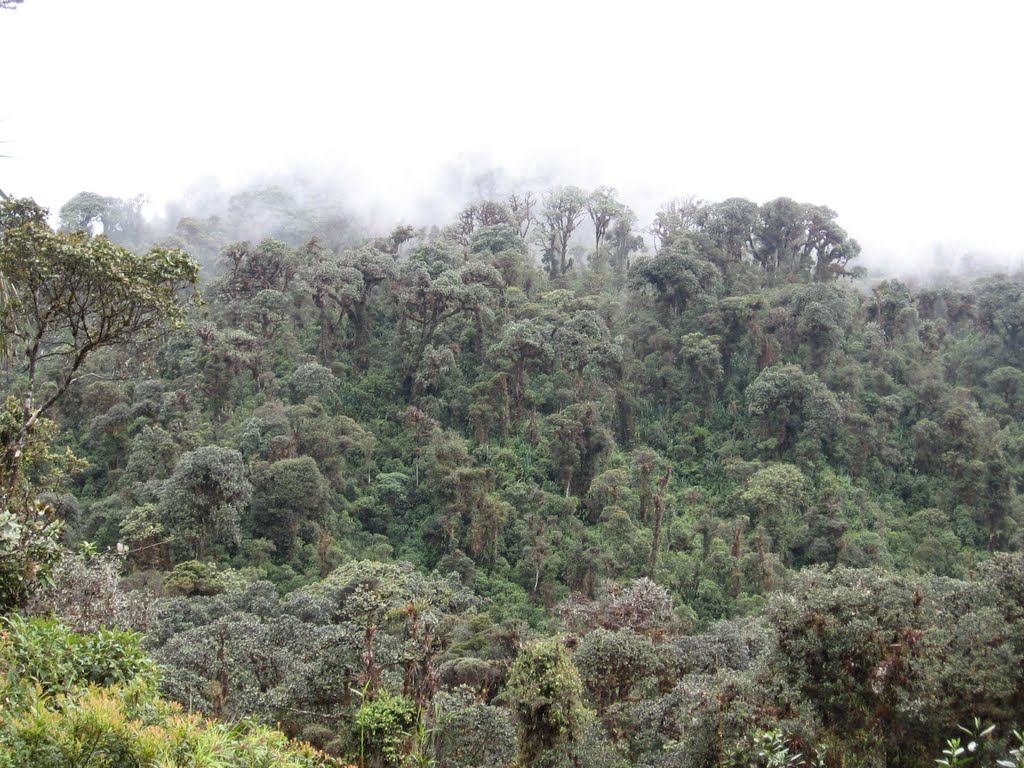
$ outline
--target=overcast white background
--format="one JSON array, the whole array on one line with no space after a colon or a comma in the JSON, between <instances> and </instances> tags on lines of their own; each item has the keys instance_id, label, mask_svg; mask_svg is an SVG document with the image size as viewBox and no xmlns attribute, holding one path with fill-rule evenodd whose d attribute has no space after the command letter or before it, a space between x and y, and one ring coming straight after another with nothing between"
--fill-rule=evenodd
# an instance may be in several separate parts
<instances>
[{"instance_id":1,"label":"overcast white background","mask_svg":"<svg viewBox=\"0 0 1024 768\"><path fill-rule=\"evenodd\" d=\"M832 206L847 229L865 245L868 261L910 262L940 243L999 252L1018 260L1024 253L1024 68L1022 3L722 2L353 2L226 0L26 0L16 11L0 11L0 153L0 188L56 207L81 189L124 197L144 191L159 205L210 176L229 184L301 165L337 177L364 211L385 209L416 224L423 200L443 196L442 168L501 165L517 176L554 172L566 183L613 185L645 215L667 198L693 193L708 200L740 195L760 202L781 195Z\"/></svg>"}]
</instances>

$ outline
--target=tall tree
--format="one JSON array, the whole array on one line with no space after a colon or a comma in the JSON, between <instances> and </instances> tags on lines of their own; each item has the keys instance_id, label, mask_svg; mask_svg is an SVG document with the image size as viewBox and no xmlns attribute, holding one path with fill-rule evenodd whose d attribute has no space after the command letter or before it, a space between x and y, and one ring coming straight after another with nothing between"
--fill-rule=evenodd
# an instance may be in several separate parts
<instances>
[{"instance_id":1,"label":"tall tree","mask_svg":"<svg viewBox=\"0 0 1024 768\"><path fill-rule=\"evenodd\" d=\"M254 467L253 476L252 521L256 537L267 539L275 543L277 556L283 560L287 559L300 536L326 517L330 509L330 494L328 486L313 458L308 455L295 458L288 458L268 464L260 463Z\"/></svg>"},{"instance_id":2,"label":"tall tree","mask_svg":"<svg viewBox=\"0 0 1024 768\"><path fill-rule=\"evenodd\" d=\"M538 235L543 248L543 259L552 278L564 276L572 266L572 259L568 257L568 253L570 240L586 213L587 194L576 186L565 186L549 191L545 196L540 214Z\"/></svg>"},{"instance_id":3,"label":"tall tree","mask_svg":"<svg viewBox=\"0 0 1024 768\"><path fill-rule=\"evenodd\" d=\"M595 247L592 262L595 269L602 269L607 262L607 257L602 251L602 245L609 232L610 226L620 218L630 215L629 209L616 198L616 191L609 187L599 187L588 196L586 202L587 212L593 224L595 233Z\"/></svg>"},{"instance_id":4,"label":"tall tree","mask_svg":"<svg viewBox=\"0 0 1024 768\"><path fill-rule=\"evenodd\" d=\"M535 222L535 216L536 198L532 192L527 191L523 193L513 193L508 196L507 206L514 224L518 230L521 237L525 240L531 227Z\"/></svg>"},{"instance_id":5,"label":"tall tree","mask_svg":"<svg viewBox=\"0 0 1024 768\"><path fill-rule=\"evenodd\" d=\"M508 696L519 723L520 762L526 768L538 768L562 764L566 750L571 748L582 732L584 711L582 703L583 686L579 674L564 648L557 640L535 642L525 648L509 671Z\"/></svg>"},{"instance_id":6,"label":"tall tree","mask_svg":"<svg viewBox=\"0 0 1024 768\"><path fill-rule=\"evenodd\" d=\"M650 229L656 240L658 248L666 248L682 235L698 230L704 205L703 201L693 196L673 200L661 206Z\"/></svg>"},{"instance_id":7,"label":"tall tree","mask_svg":"<svg viewBox=\"0 0 1024 768\"><path fill-rule=\"evenodd\" d=\"M662 248L656 255L638 260L630 269L628 277L630 287L638 292L652 286L656 298L670 309L673 315L678 315L686 310L697 297L713 292L720 279L720 273L717 267L697 250L690 238L685 236L674 240L670 246Z\"/></svg>"},{"instance_id":8,"label":"tall tree","mask_svg":"<svg viewBox=\"0 0 1024 768\"><path fill-rule=\"evenodd\" d=\"M358 278L352 281L357 276L346 269L342 271L342 282L352 286L351 290L346 290L344 306L354 328L355 362L358 370L365 370L369 363L369 346L371 339L371 331L369 307L371 296L376 287L397 275L398 269L393 258L389 255L375 248L363 247L345 256L341 266L354 269L359 273Z\"/></svg>"},{"instance_id":9,"label":"tall tree","mask_svg":"<svg viewBox=\"0 0 1024 768\"><path fill-rule=\"evenodd\" d=\"M102 238L92 238L86 233L54 233L46 224L47 211L30 200L6 200L0 203L0 339L0 355L17 374L5 382L9 395L0 418L0 518L5 532L0 550L0 588L4 593L0 601L6 605L22 602L53 559L60 522L52 508L38 502L37 495L46 490L54 469L74 463L70 454L63 457L51 450L57 428L45 417L72 388L90 356L99 350L153 338L185 319L180 291L197 280L198 266L179 251L157 249L138 257Z\"/></svg>"},{"instance_id":10,"label":"tall tree","mask_svg":"<svg viewBox=\"0 0 1024 768\"><path fill-rule=\"evenodd\" d=\"M245 467L240 453L236 450L213 446L206 446L180 456L171 476L165 483L161 492L160 512L170 523L169 527L190 545L197 560L201 560L210 547L218 543L237 544L239 539L239 524L241 512L250 502L252 487L245 475Z\"/></svg>"},{"instance_id":11,"label":"tall tree","mask_svg":"<svg viewBox=\"0 0 1024 768\"><path fill-rule=\"evenodd\" d=\"M498 271L484 262L476 260L463 264L460 255L446 245L433 243L418 248L402 269L398 296L404 322L409 329L406 338L408 352L403 380L403 391L410 392L415 373L435 335L446 321L460 315L473 319L478 335L482 337L484 316L490 312L498 293L505 285Z\"/></svg>"},{"instance_id":12,"label":"tall tree","mask_svg":"<svg viewBox=\"0 0 1024 768\"><path fill-rule=\"evenodd\" d=\"M799 262L799 249L806 239L805 207L790 198L781 197L763 204L760 208L760 221L758 234L759 246L754 257L766 272L772 274L779 272L786 274L795 274L802 266Z\"/></svg>"},{"instance_id":13,"label":"tall tree","mask_svg":"<svg viewBox=\"0 0 1024 768\"><path fill-rule=\"evenodd\" d=\"M97 350L154 338L185 320L181 291L198 280L198 265L179 251L156 248L144 256L136 256L101 237L93 238L84 232L64 233L52 231L45 222L47 212L28 199L0 203L0 274L9 291L0 309L0 331L9 341L9 353L13 363L21 372L19 428L11 432L0 449L0 502L6 502L8 493L18 481L22 451L38 420L50 411L76 381L87 359Z\"/></svg>"},{"instance_id":14,"label":"tall tree","mask_svg":"<svg viewBox=\"0 0 1024 768\"><path fill-rule=\"evenodd\" d=\"M813 253L813 276L815 281L826 282L848 274L847 267L848 263L859 256L861 248L857 241L849 237L846 231L835 222L838 215L835 211L824 206L807 206L807 237L803 250L808 260Z\"/></svg>"},{"instance_id":15,"label":"tall tree","mask_svg":"<svg viewBox=\"0 0 1024 768\"><path fill-rule=\"evenodd\" d=\"M126 200L84 191L75 195L62 206L59 213L62 231L84 230L92 233L94 225L98 223L102 226L102 233L109 239L122 245L131 246L136 245L141 235L144 224L142 210L147 198L141 194Z\"/></svg>"}]
</instances>

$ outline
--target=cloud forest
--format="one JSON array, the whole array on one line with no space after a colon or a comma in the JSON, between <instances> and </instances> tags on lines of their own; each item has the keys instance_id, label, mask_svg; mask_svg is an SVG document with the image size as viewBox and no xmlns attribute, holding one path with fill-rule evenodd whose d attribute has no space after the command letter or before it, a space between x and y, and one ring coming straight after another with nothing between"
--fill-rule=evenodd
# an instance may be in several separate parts
<instances>
[{"instance_id":1,"label":"cloud forest","mask_svg":"<svg viewBox=\"0 0 1024 768\"><path fill-rule=\"evenodd\" d=\"M670 200L644 223L611 187L523 189L474 200L448 221L371 229L331 200L271 183L253 185L203 206L181 204L160 221L144 217L144 201L82 191L51 212L27 198L4 198L0 221L0 766L359 766L363 768L576 768L1024 766L1024 274L995 274L881 281L857 265L861 248L828 205L785 199Z\"/></svg>"}]
</instances>

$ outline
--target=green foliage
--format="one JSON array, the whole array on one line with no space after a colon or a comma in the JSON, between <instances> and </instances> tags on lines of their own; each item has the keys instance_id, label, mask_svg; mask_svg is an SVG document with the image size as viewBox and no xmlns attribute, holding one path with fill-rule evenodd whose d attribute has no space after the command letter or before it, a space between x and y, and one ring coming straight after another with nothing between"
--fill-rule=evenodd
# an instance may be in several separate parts
<instances>
[{"instance_id":1,"label":"green foliage","mask_svg":"<svg viewBox=\"0 0 1024 768\"><path fill-rule=\"evenodd\" d=\"M210 596L220 594L243 585L229 573L221 572L214 564L191 560L177 564L163 580L164 593L170 596Z\"/></svg>"},{"instance_id":2,"label":"green foliage","mask_svg":"<svg viewBox=\"0 0 1024 768\"><path fill-rule=\"evenodd\" d=\"M629 275L630 286L637 290L642 290L649 286L653 288L657 299L676 315L684 311L697 299L715 291L719 277L719 270L693 247L688 240L683 240L660 252L656 256L638 261L631 269Z\"/></svg>"},{"instance_id":3,"label":"green foliage","mask_svg":"<svg viewBox=\"0 0 1024 768\"><path fill-rule=\"evenodd\" d=\"M54 559L54 543L59 525L46 506L37 503L36 494L50 490L38 476L40 466L60 461L50 450L54 430L45 418L68 392L87 360L100 350L157 338L166 328L183 325L185 314L180 293L198 279L198 265L179 251L157 248L139 257L103 238L91 238L87 232L53 232L45 223L46 211L29 200L3 200L0 205L0 335L5 340L0 350L19 376L5 382L6 395L0 422L0 517L4 568L0 569L0 610L23 603L33 582L44 576ZM63 470L75 466L69 452L63 459Z\"/></svg>"},{"instance_id":4,"label":"green foliage","mask_svg":"<svg viewBox=\"0 0 1024 768\"><path fill-rule=\"evenodd\" d=\"M266 722L285 723L296 729L310 725L333 725L340 714L354 718L357 692L364 690L368 701L379 695L405 693L418 708L427 704L435 682L440 660L462 616L472 617L480 602L453 577L424 576L408 565L356 561L343 564L324 579L281 598L268 582L236 583L218 594L166 599L154 604L148 636L154 657L166 668L165 691L173 698L210 714L228 718L254 717ZM193 563L187 571L200 570Z\"/></svg>"},{"instance_id":5,"label":"green foliage","mask_svg":"<svg viewBox=\"0 0 1024 768\"><path fill-rule=\"evenodd\" d=\"M245 475L241 454L236 450L212 446L206 446L180 456L173 472L161 490L160 508L167 521L168 528L174 531L191 546L197 559L201 559L204 551L216 543L237 544L239 536L239 520L243 509L251 497L252 487Z\"/></svg>"},{"instance_id":6,"label":"green foliage","mask_svg":"<svg viewBox=\"0 0 1024 768\"><path fill-rule=\"evenodd\" d=\"M50 768L83 765L111 768L126 766L189 765L222 768L311 768L335 764L309 747L288 742L283 734L264 727L210 722L182 713L180 708L156 698L143 687L136 684L125 688L81 690L7 712L0 724L0 767L15 768L28 765Z\"/></svg>"},{"instance_id":7,"label":"green foliage","mask_svg":"<svg viewBox=\"0 0 1024 768\"><path fill-rule=\"evenodd\" d=\"M6 510L0 511L0 609L7 610L24 604L35 587L48 584L50 568L59 560L61 553L59 542L61 522L51 517L45 504L37 503L15 515Z\"/></svg>"},{"instance_id":8,"label":"green foliage","mask_svg":"<svg viewBox=\"0 0 1024 768\"><path fill-rule=\"evenodd\" d=\"M537 239L542 249L542 261L547 266L550 277L555 278L566 275L574 262L568 255L572 236L586 213L588 200L586 193L578 187L572 186L555 188L545 195L538 222Z\"/></svg>"},{"instance_id":9,"label":"green foliage","mask_svg":"<svg viewBox=\"0 0 1024 768\"><path fill-rule=\"evenodd\" d=\"M1020 590L1021 556L995 558L975 583L927 580L878 571L838 569L828 574L808 570L796 578L792 595L774 597L768 615L777 632L777 645L770 664L804 695L831 740L852 743L858 734L875 733L873 749L891 765L916 765L927 756L942 730L975 714L1000 724L1012 723L1016 715L1014 702L1021 685L1020 611L1012 605Z\"/></svg>"},{"instance_id":10,"label":"green foliage","mask_svg":"<svg viewBox=\"0 0 1024 768\"><path fill-rule=\"evenodd\" d=\"M77 634L54 620L29 619L13 614L0 620L0 667L7 671L8 696L34 698L32 691L35 686L45 696L70 693L78 688L90 685L108 686L136 681L153 688L157 680L157 667L141 650L141 635L128 631L102 629L95 633Z\"/></svg>"},{"instance_id":11,"label":"green foliage","mask_svg":"<svg viewBox=\"0 0 1024 768\"><path fill-rule=\"evenodd\" d=\"M1009 751L1007 757L996 761L1001 768L1020 768L1024 763L1024 732L1015 730L1011 732L1015 740L1015 744Z\"/></svg>"},{"instance_id":12,"label":"green foliage","mask_svg":"<svg viewBox=\"0 0 1024 768\"><path fill-rule=\"evenodd\" d=\"M806 764L801 753L793 753L787 743L783 733L776 731L768 730L756 734L754 740L761 763L766 768L800 768Z\"/></svg>"},{"instance_id":13,"label":"green foliage","mask_svg":"<svg viewBox=\"0 0 1024 768\"><path fill-rule=\"evenodd\" d=\"M105 628L131 629L138 630L146 625L151 593L146 588L130 590L124 588L122 578L126 563L123 555L90 552L84 541L81 554L65 553L52 570L52 583L45 588L35 592L26 609L32 615L51 615L77 632L97 632Z\"/></svg>"},{"instance_id":14,"label":"green foliage","mask_svg":"<svg viewBox=\"0 0 1024 768\"><path fill-rule=\"evenodd\" d=\"M950 766L983 765L1004 768L1017 768L1024 763L1024 734L1016 730L1011 730L1011 740L1007 743L1000 739L995 725L983 726L981 720L975 717L972 727L958 726L958 730L964 735L947 739L942 753L943 757L934 761L937 765Z\"/></svg>"},{"instance_id":15,"label":"green foliage","mask_svg":"<svg viewBox=\"0 0 1024 768\"><path fill-rule=\"evenodd\" d=\"M391 695L385 692L379 696L362 704L356 715L356 725L359 737L359 753L361 761L368 760L370 764L379 768L396 768L402 764L404 756L409 752L408 744L416 719L416 711L413 703L404 697Z\"/></svg>"},{"instance_id":16,"label":"green foliage","mask_svg":"<svg viewBox=\"0 0 1024 768\"><path fill-rule=\"evenodd\" d=\"M331 372L328 368L316 363L308 363L295 370L290 379L290 385L293 401L299 403L303 402L310 397L317 397L326 403L336 399L336 393L340 382Z\"/></svg>"},{"instance_id":17,"label":"green foliage","mask_svg":"<svg viewBox=\"0 0 1024 768\"><path fill-rule=\"evenodd\" d=\"M173 221L165 245L188 244L207 264L204 308L181 302L195 269L173 250L133 257L87 229L143 245L129 203L84 193L65 206L65 231L51 232L41 209L23 200L0 208L0 315L4 389L0 583L6 606L25 603L90 628L108 620L145 628L168 695L211 716L258 719L357 760L359 730L374 735L363 761L461 766L512 764L518 724L523 762L604 766L795 763L916 765L932 759L956 724L980 717L1003 733L1019 722L1023 642L1020 548L1024 547L1024 437L1019 276L915 289L895 281L844 284L859 249L827 207L790 200L675 200L658 211L646 250L634 216L613 190L568 188L473 202L443 229L402 226L371 240L328 205L305 206L284 187L255 187L224 201L219 214ZM92 543L80 566L56 569L53 589L38 591L63 541ZM89 568L108 545L122 552L125 572ZM542 639L556 628L568 632L564 647ZM145 622L146 591L163 592ZM88 311L72 286L90 286ZM36 298L54 311L33 316ZM140 322L117 325L123 309Z\"/></svg>"},{"instance_id":18,"label":"green foliage","mask_svg":"<svg viewBox=\"0 0 1024 768\"><path fill-rule=\"evenodd\" d=\"M435 698L436 718L434 729L434 748L437 768L474 768L485 765L512 765L516 758L516 730L512 715L507 708L488 704L478 701L474 693L462 686L450 692L439 692Z\"/></svg>"},{"instance_id":19,"label":"green foliage","mask_svg":"<svg viewBox=\"0 0 1024 768\"><path fill-rule=\"evenodd\" d=\"M0 492L3 496L0 506L0 613L25 604L34 589L48 583L52 566L59 560L61 552L59 541L64 521L56 516L53 508L39 497L56 489L61 476L82 466L69 450L59 451L56 445L56 423L41 417L24 432L16 460L0 461ZM19 443L18 433L22 428L23 410L15 399L8 397L0 411L0 440L5 445L13 446Z\"/></svg>"},{"instance_id":20,"label":"green foliage","mask_svg":"<svg viewBox=\"0 0 1024 768\"><path fill-rule=\"evenodd\" d=\"M656 671L658 664L657 652L651 640L640 636L630 629L625 628L614 632L602 629L596 629L586 635L574 653L572 659L589 694L593 697L598 711L602 711L612 704L629 698L635 688Z\"/></svg>"},{"instance_id":21,"label":"green foliage","mask_svg":"<svg viewBox=\"0 0 1024 768\"><path fill-rule=\"evenodd\" d=\"M332 504L330 490L314 459L308 455L257 465L252 474L253 492L251 510L253 532L272 542L281 558L290 554L300 536L308 540L313 539L313 527L327 518Z\"/></svg>"},{"instance_id":22,"label":"green foliage","mask_svg":"<svg viewBox=\"0 0 1024 768\"><path fill-rule=\"evenodd\" d=\"M524 648L509 671L506 696L518 720L520 762L527 768L560 765L567 761L567 751L579 737L587 715L582 703L583 686L578 673L561 643L556 640L537 641Z\"/></svg>"}]
</instances>

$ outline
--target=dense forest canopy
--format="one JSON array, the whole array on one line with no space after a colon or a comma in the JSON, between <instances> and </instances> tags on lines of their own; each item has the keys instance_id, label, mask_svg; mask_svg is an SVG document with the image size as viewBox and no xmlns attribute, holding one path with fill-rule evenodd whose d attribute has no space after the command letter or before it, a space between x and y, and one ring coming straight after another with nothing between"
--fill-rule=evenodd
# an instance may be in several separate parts
<instances>
[{"instance_id":1,"label":"dense forest canopy","mask_svg":"<svg viewBox=\"0 0 1024 768\"><path fill-rule=\"evenodd\" d=\"M1024 723L1024 278L1011 274L922 286L870 279L856 263L861 249L829 207L790 200L671 200L646 228L614 189L565 186L474 201L448 223L372 234L343 210L272 185L241 190L215 212L154 223L142 217L142 202L80 192L52 218L29 200L5 200L0 218L0 380L6 398L0 420L0 602L6 615L0 662L21 709L0 725L0 765L81 744L41 745L45 718L103 716L125 754L158 754L129 721L169 728L179 705L220 720L265 723L325 752L289 745L269 731L218 731L218 721L180 720L178 750L213 741L237 759L257 741L280 762L231 764L310 765L339 758L362 765L485 766L919 765L956 757L958 725L981 745L970 756L1021 765L1011 729ZM94 658L93 671L42 666L46 642Z\"/></svg>"}]
</instances>

